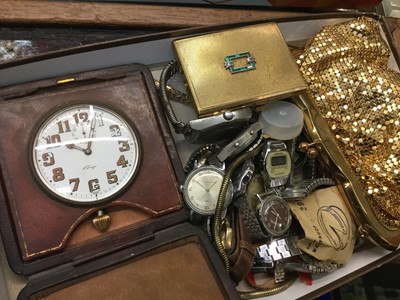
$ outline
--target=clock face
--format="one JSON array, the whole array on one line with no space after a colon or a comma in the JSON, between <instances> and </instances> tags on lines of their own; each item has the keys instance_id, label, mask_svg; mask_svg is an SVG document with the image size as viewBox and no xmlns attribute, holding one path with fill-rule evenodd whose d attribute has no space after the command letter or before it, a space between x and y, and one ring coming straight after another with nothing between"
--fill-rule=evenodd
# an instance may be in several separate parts
<instances>
[{"instance_id":1,"label":"clock face","mask_svg":"<svg viewBox=\"0 0 400 300\"><path fill-rule=\"evenodd\" d=\"M222 184L224 173L218 168L211 166L203 166L191 172L187 177L183 188L184 190L184 197L186 202L191 209L196 212L203 215L210 215L214 214L218 200L219 194ZM230 182L228 189L224 205L224 207L227 207L232 197L233 189L232 185Z\"/></svg>"},{"instance_id":2,"label":"clock face","mask_svg":"<svg viewBox=\"0 0 400 300\"><path fill-rule=\"evenodd\" d=\"M32 145L32 159L34 172L40 183L59 200L75 204L92 204L110 200L126 187L133 179L138 170L141 156L140 150L139 137L135 129L120 115L109 109L95 105L84 104L70 106L59 110L45 120L36 132Z\"/></svg>"},{"instance_id":3,"label":"clock face","mask_svg":"<svg viewBox=\"0 0 400 300\"><path fill-rule=\"evenodd\" d=\"M267 197L262 204L259 213L262 225L267 232L274 236L280 236L286 233L289 228L291 224L292 218L291 211L288 205L284 199L278 196L271 195Z\"/></svg>"}]
</instances>

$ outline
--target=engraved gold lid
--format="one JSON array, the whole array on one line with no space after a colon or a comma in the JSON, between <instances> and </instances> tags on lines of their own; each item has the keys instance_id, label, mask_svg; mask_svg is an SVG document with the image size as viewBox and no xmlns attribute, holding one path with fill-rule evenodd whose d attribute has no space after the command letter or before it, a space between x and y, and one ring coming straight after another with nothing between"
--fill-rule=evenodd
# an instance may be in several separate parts
<instances>
[{"instance_id":1,"label":"engraved gold lid","mask_svg":"<svg viewBox=\"0 0 400 300\"><path fill-rule=\"evenodd\" d=\"M271 100L282 99L300 93L306 89L306 85L301 75L276 22L254 25L198 36L175 40L173 45L194 100L196 109L199 117L215 114L229 109L233 109L245 106L260 106Z\"/></svg>"}]
</instances>

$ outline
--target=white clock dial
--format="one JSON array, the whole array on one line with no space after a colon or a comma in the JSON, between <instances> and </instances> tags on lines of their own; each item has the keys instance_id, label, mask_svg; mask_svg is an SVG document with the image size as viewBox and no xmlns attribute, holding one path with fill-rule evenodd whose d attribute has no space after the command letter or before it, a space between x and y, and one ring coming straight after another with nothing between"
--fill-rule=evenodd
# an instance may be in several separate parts
<instances>
[{"instance_id":1,"label":"white clock dial","mask_svg":"<svg viewBox=\"0 0 400 300\"><path fill-rule=\"evenodd\" d=\"M212 166L203 166L191 172L187 177L183 188L185 201L192 210L203 215L210 215L214 214L218 199L224 175L224 173L219 169ZM230 182L225 201L225 207L227 207L232 197L233 188Z\"/></svg>"},{"instance_id":2,"label":"white clock dial","mask_svg":"<svg viewBox=\"0 0 400 300\"><path fill-rule=\"evenodd\" d=\"M34 171L41 183L52 193L56 195L58 199L75 204L91 204L108 200L112 198L132 181L139 167L141 152L140 154L139 136L133 128L123 117L111 110L100 106L83 104L71 106L61 109L46 120L40 127L34 139L32 147Z\"/></svg>"}]
</instances>

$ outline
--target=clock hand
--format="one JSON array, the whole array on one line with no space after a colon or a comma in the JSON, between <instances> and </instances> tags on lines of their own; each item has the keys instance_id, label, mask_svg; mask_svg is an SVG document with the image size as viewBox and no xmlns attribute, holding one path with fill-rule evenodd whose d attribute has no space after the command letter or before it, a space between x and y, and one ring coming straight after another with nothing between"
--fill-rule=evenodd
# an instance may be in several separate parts
<instances>
[{"instance_id":1,"label":"clock hand","mask_svg":"<svg viewBox=\"0 0 400 300\"><path fill-rule=\"evenodd\" d=\"M281 219L280 214L279 216L279 212L278 214L275 209L272 207L271 209L273 210L271 211L277 218Z\"/></svg>"},{"instance_id":2,"label":"clock hand","mask_svg":"<svg viewBox=\"0 0 400 300\"><path fill-rule=\"evenodd\" d=\"M280 216L276 215L276 218L274 224L274 230L275 230L278 224L278 217Z\"/></svg>"},{"instance_id":3,"label":"clock hand","mask_svg":"<svg viewBox=\"0 0 400 300\"><path fill-rule=\"evenodd\" d=\"M196 180L193 181L195 182L199 185L207 192L209 192L209 188L208 190L206 187Z\"/></svg>"},{"instance_id":4,"label":"clock hand","mask_svg":"<svg viewBox=\"0 0 400 300\"><path fill-rule=\"evenodd\" d=\"M91 149L92 141L91 139L93 138L95 133L96 121L97 121L96 116L94 116L91 122L91 125L89 133L89 140L86 149L85 148L84 152L86 155L90 155L92 153Z\"/></svg>"},{"instance_id":5,"label":"clock hand","mask_svg":"<svg viewBox=\"0 0 400 300\"><path fill-rule=\"evenodd\" d=\"M68 144L65 146L69 149L74 149L79 150L85 152L85 149L81 147L77 146L74 144Z\"/></svg>"},{"instance_id":6,"label":"clock hand","mask_svg":"<svg viewBox=\"0 0 400 300\"><path fill-rule=\"evenodd\" d=\"M83 123L81 123L82 125L81 124L82 130L82 134L86 139L86 133L84 128Z\"/></svg>"},{"instance_id":7,"label":"clock hand","mask_svg":"<svg viewBox=\"0 0 400 300\"><path fill-rule=\"evenodd\" d=\"M217 183L217 179L216 181L214 181L208 189L208 190L212 190L210 189Z\"/></svg>"}]
</instances>

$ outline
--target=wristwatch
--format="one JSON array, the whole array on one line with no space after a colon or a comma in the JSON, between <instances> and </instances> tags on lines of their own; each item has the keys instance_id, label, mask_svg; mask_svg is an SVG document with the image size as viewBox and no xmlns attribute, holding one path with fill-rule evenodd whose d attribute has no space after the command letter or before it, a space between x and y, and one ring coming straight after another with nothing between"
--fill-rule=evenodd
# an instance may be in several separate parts
<instances>
[{"instance_id":1,"label":"wristwatch","mask_svg":"<svg viewBox=\"0 0 400 300\"><path fill-rule=\"evenodd\" d=\"M204 160L200 164L196 163L193 170L188 174L181 188L185 202L191 211L192 222L197 223L201 222L204 217L206 218L213 215L215 211L224 175L224 168L219 168L213 165L204 164ZM224 208L227 208L232 199L233 187L230 181L224 204Z\"/></svg>"},{"instance_id":2,"label":"wristwatch","mask_svg":"<svg viewBox=\"0 0 400 300\"><path fill-rule=\"evenodd\" d=\"M202 215L210 215L214 214L223 178L225 174L223 172L225 160L241 152L250 146L257 138L262 129L262 125L259 121L250 125L235 138L221 149L220 146L213 144L208 144L200 148L196 151L192 153L187 162L184 169L188 174L181 188L186 203L194 213ZM232 199L233 190L232 181L228 188L224 206L226 208ZM194 169L189 173L190 168ZM210 165L206 165L207 161Z\"/></svg>"},{"instance_id":3,"label":"wristwatch","mask_svg":"<svg viewBox=\"0 0 400 300\"><path fill-rule=\"evenodd\" d=\"M227 158L232 157L240 153L250 146L260 135L257 133L260 133L263 127L262 122L255 122L242 131L239 135L234 138L231 142L224 146L218 154L217 157L220 162L225 162ZM254 148L259 143L254 143L257 144L251 147Z\"/></svg>"},{"instance_id":4,"label":"wristwatch","mask_svg":"<svg viewBox=\"0 0 400 300\"><path fill-rule=\"evenodd\" d=\"M185 173L187 173L193 169L195 162L204 159L208 161L211 164L221 168L227 159L233 157L238 154L245 150L246 148L250 151L261 143L262 137L259 133L261 132L262 126L261 122L256 122L251 124L230 142L226 145L222 146L215 144L207 144L201 147L192 153L189 158L184 168ZM256 142L257 136L259 138Z\"/></svg>"},{"instance_id":5,"label":"wristwatch","mask_svg":"<svg viewBox=\"0 0 400 300\"><path fill-rule=\"evenodd\" d=\"M262 226L263 230L270 235L275 237L282 236L287 233L291 225L292 219L292 214L289 206L286 201L281 197L277 195L258 195L257 196L260 201L260 204L258 210L258 217Z\"/></svg>"},{"instance_id":6,"label":"wristwatch","mask_svg":"<svg viewBox=\"0 0 400 300\"><path fill-rule=\"evenodd\" d=\"M263 171L266 172L269 188L275 188L284 186L287 182L291 172L292 166L291 157L287 149L286 145L283 141L273 140L267 140L264 145L262 153L262 161Z\"/></svg>"},{"instance_id":7,"label":"wristwatch","mask_svg":"<svg viewBox=\"0 0 400 300\"><path fill-rule=\"evenodd\" d=\"M201 144L217 142L222 140L226 140L240 132L244 126L248 123L253 116L253 110L250 108L243 108L235 110L227 110L218 114L208 117L200 118L192 120L186 123L179 121L174 112L169 99L170 94L167 89L167 81L176 74L181 71L181 67L178 61L174 59L165 66L160 76L159 85L160 98L167 117L176 133L184 135L185 139L191 143L201 143Z\"/></svg>"}]
</instances>

